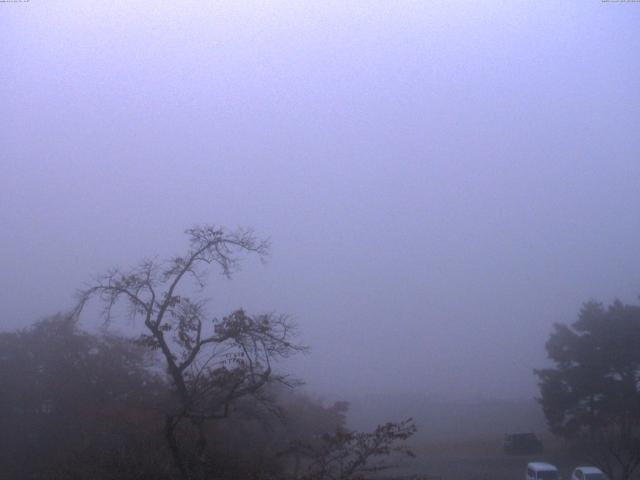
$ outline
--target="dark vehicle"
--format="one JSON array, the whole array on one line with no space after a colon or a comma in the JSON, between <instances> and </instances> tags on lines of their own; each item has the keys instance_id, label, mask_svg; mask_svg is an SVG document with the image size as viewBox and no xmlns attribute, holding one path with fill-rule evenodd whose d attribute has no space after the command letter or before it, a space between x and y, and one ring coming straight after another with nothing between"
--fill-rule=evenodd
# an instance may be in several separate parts
<instances>
[{"instance_id":1,"label":"dark vehicle","mask_svg":"<svg viewBox=\"0 0 640 480\"><path fill-rule=\"evenodd\" d=\"M534 433L519 433L515 434L505 434L504 444L503 446L505 454L514 455L520 455L537 454L543 452L543 446L541 442Z\"/></svg>"}]
</instances>

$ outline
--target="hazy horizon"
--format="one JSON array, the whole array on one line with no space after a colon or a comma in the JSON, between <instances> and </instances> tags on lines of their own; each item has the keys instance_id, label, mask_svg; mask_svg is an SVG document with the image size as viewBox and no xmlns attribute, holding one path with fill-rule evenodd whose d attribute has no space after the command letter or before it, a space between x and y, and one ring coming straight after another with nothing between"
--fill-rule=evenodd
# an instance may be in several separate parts
<instances>
[{"instance_id":1,"label":"hazy horizon","mask_svg":"<svg viewBox=\"0 0 640 480\"><path fill-rule=\"evenodd\" d=\"M128 267L148 256L167 257L186 249L185 228L202 223L250 227L273 243L267 265L250 258L230 283L213 272L210 291L212 314L220 316L240 306L253 313L276 312L291 314L312 352L282 366L307 382L306 390L330 397L400 393L452 398L531 398L538 393L532 369L546 365L544 345L554 322L571 323L586 300L635 302L640 292L640 135L640 34L640 4L600 2L540 2L308 3L80 2L31 2L0 4L3 124L0 134L0 221L2 330L15 329L72 306L74 291L92 276L113 266ZM97 320L90 309L82 321L93 327ZM125 334L130 326L121 321L116 327Z\"/></svg>"}]
</instances>

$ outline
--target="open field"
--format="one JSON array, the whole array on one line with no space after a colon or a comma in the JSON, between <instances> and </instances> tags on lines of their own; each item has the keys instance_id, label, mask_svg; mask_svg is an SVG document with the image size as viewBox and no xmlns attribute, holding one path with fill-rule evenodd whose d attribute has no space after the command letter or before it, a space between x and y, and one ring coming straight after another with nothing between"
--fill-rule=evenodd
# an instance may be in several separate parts
<instances>
[{"instance_id":1,"label":"open field","mask_svg":"<svg viewBox=\"0 0 640 480\"><path fill-rule=\"evenodd\" d=\"M401 475L425 475L446 480L524 480L525 465L530 461L541 460L553 463L559 468L562 478L568 478L571 470L579 461L573 460L559 440L546 433L546 423L539 405L534 399L521 399L503 400L495 399L456 401L435 400L415 395L379 395L353 400L349 418L353 429L370 430L374 424L389 418L394 419L412 417L419 429L410 443L416 455L415 459L400 458L403 467L392 472ZM544 448L543 454L532 456L511 456L503 453L504 432L535 432L543 442Z\"/></svg>"},{"instance_id":2,"label":"open field","mask_svg":"<svg viewBox=\"0 0 640 480\"><path fill-rule=\"evenodd\" d=\"M417 478L432 478L444 480L523 480L526 464L531 461L546 461L554 464L560 469L561 479L569 478L571 470L577 465L579 459L572 459L559 442L551 437L542 438L546 450L542 454L531 456L512 456L502 453L502 436L485 436L487 437L442 441L421 442L412 446L417 458L402 461L403 467L394 470L394 474L405 476L417 475Z\"/></svg>"}]
</instances>

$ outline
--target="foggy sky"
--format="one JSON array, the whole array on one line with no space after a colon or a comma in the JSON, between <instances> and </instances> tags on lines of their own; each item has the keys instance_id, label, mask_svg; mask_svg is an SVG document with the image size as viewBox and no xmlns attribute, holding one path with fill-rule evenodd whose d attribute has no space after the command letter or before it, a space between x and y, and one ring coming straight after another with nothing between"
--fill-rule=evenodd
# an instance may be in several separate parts
<instances>
[{"instance_id":1,"label":"foggy sky","mask_svg":"<svg viewBox=\"0 0 640 480\"><path fill-rule=\"evenodd\" d=\"M144 257L171 255L185 250L183 229L198 223L253 227L259 235L272 238L272 254L266 267L251 259L231 282L212 274L212 311L219 316L241 306L252 312L287 312L297 321L312 353L286 367L307 380L309 390L334 395L399 390L447 397L529 397L537 394L532 369L545 364L544 343L554 322L572 322L582 302L589 299L635 301L640 291L640 3L603 3L597 0L533 2L193 2L185 1L49 2L33 0L27 3L0 3L0 227L0 329L14 329L71 306L75 289L92 275L114 265L127 267Z\"/></svg>"}]
</instances>

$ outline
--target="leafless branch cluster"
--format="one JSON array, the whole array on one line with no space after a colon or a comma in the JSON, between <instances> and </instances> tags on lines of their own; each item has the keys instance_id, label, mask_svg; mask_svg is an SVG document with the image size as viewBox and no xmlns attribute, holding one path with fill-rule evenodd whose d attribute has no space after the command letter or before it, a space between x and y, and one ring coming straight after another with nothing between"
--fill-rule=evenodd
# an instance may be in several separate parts
<instances>
[{"instance_id":1,"label":"leafless branch cluster","mask_svg":"<svg viewBox=\"0 0 640 480\"><path fill-rule=\"evenodd\" d=\"M396 454L414 456L413 452L403 443L417 431L412 419L407 419L398 423L389 422L379 426L372 432L355 432L339 428L335 433L323 435L321 447L299 446L295 449L296 453L306 456L310 461L306 473L298 478L305 480L347 480L364 479L368 475L395 466L384 461L391 455Z\"/></svg>"}]
</instances>

